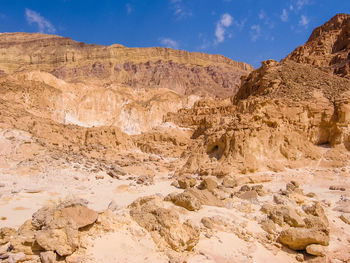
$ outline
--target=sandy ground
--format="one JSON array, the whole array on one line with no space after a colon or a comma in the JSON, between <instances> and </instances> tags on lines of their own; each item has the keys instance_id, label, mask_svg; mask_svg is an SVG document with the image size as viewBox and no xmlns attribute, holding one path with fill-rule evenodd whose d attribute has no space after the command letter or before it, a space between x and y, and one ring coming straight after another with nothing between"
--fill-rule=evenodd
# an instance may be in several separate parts
<instances>
[{"instance_id":1,"label":"sandy ground","mask_svg":"<svg viewBox=\"0 0 350 263\"><path fill-rule=\"evenodd\" d=\"M171 186L173 180L169 178L169 173L156 173L154 184L148 186L135 184L135 180L112 178L102 171L97 173L87 172L79 163L69 163L62 160L50 160L49 166L45 161L45 150L34 144L29 136L20 132L13 132L9 134L2 133L0 137L0 227L18 227L43 205L71 197L83 198L89 201L89 207L97 211L104 211L113 200L117 207L117 212L129 223L112 233L91 238L89 245L86 249L87 262L157 262L169 262L169 258L165 253L158 250L149 233L136 224L128 214L127 206L138 197L155 194L165 196L172 192L181 190ZM312 192L316 194L315 199L328 205L326 212L330 222L331 230L331 240L329 249L336 250L350 245L350 226L341 221L339 217L342 213L334 210L339 201L350 198L350 167L339 169L327 169L315 167L289 170L278 173L270 173L275 178L271 181L263 184L268 194L254 203L244 200L233 200L231 205L224 208L205 206L198 212L191 212L179 207L173 207L180 212L182 220L190 219L193 223L202 229L199 243L192 252L185 256L188 263L203 262L209 263L248 262L297 262L295 258L296 252L265 245L259 241L259 236L265 233L259 225L257 216L261 206L260 201L272 200L273 194L284 188L287 182L294 180L299 182L305 193ZM208 232L203 227L200 222L203 217L215 217L228 224L225 228ZM343 186L347 191L329 190L330 185ZM242 238L237 232L243 231L246 238ZM249 207L252 212L245 212L244 207ZM35 159L40 161L33 162L33 152L35 152ZM28 144L32 145L26 150Z\"/></svg>"}]
</instances>

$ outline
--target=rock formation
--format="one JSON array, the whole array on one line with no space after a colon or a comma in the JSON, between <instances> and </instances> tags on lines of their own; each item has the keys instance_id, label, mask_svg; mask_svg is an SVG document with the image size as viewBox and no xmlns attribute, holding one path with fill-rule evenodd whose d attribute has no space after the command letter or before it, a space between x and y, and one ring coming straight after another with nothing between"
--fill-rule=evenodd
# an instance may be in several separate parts
<instances>
[{"instance_id":1,"label":"rock formation","mask_svg":"<svg viewBox=\"0 0 350 263\"><path fill-rule=\"evenodd\" d=\"M349 15L339 14L314 31L308 42L280 62L272 60L265 61L259 69L219 56L160 48L127 48L120 45L104 46L83 44L63 37L39 34L9 33L0 36L0 262L55 262L78 263L113 262L191 263L198 262L350 262L350 204L349 197L350 185L349 168L350 130L349 29Z\"/></svg>"},{"instance_id":2,"label":"rock formation","mask_svg":"<svg viewBox=\"0 0 350 263\"><path fill-rule=\"evenodd\" d=\"M300 63L313 65L313 66L342 77L350 78L350 55L349 51L350 47L350 15L346 14L338 14L329 21L314 30L306 44L297 48L294 52L287 56L286 60L292 60Z\"/></svg>"}]
</instances>

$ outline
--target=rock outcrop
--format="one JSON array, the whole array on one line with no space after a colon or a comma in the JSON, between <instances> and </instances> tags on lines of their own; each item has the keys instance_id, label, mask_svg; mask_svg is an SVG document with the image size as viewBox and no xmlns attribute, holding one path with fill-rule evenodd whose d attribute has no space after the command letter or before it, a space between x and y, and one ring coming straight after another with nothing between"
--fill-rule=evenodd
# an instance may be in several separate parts
<instances>
[{"instance_id":1,"label":"rock outcrop","mask_svg":"<svg viewBox=\"0 0 350 263\"><path fill-rule=\"evenodd\" d=\"M306 43L306 44L295 49L285 60L290 60L305 64L309 64L328 72L335 74L342 77L350 78L350 52L349 54L350 46L350 15L346 14L338 14L323 25L315 29Z\"/></svg>"},{"instance_id":2,"label":"rock outcrop","mask_svg":"<svg viewBox=\"0 0 350 263\"><path fill-rule=\"evenodd\" d=\"M68 81L81 81L86 83L87 80L96 81L103 85L113 83L121 87L142 88L167 88L181 94L197 94L202 95L206 94L223 97L233 95L236 91L239 84L240 77L250 72L253 68L249 64L233 61L220 55L210 55L202 53L193 53L165 48L128 48L121 45L104 46L88 44L74 41L68 38L53 35L18 33L5 33L0 35L0 68L4 73L11 74L22 70L31 71L38 70L48 72L59 78Z\"/></svg>"}]
</instances>

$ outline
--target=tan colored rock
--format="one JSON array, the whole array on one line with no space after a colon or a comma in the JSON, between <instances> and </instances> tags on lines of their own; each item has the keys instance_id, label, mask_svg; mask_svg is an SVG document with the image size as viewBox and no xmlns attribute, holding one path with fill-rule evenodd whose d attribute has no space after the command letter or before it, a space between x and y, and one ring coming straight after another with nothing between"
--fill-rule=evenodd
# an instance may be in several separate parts
<instances>
[{"instance_id":1,"label":"tan colored rock","mask_svg":"<svg viewBox=\"0 0 350 263\"><path fill-rule=\"evenodd\" d=\"M266 204L262 206L261 211L267 214L270 219L274 222L281 226L285 223L293 227L301 227L305 226L305 222L304 222L302 217L298 215L297 211L292 207L287 205L278 205L276 206L268 204Z\"/></svg>"},{"instance_id":2,"label":"tan colored rock","mask_svg":"<svg viewBox=\"0 0 350 263\"><path fill-rule=\"evenodd\" d=\"M313 244L306 246L306 252L311 255L317 256L321 256L322 257L326 255L327 253L326 247L321 245Z\"/></svg>"},{"instance_id":3,"label":"tan colored rock","mask_svg":"<svg viewBox=\"0 0 350 263\"><path fill-rule=\"evenodd\" d=\"M158 246L163 247L162 242L164 242L171 248L176 251L190 251L199 242L199 230L194 227L188 222L180 223L179 216L173 209L167 209L162 207L162 200L156 196L150 196L137 199L129 206L130 210L130 214L137 223L151 233L154 240Z\"/></svg>"},{"instance_id":4,"label":"tan colored rock","mask_svg":"<svg viewBox=\"0 0 350 263\"><path fill-rule=\"evenodd\" d=\"M181 189L185 189L194 187L197 183L197 180L195 178L187 176L185 176L179 179L178 180L178 184Z\"/></svg>"},{"instance_id":5,"label":"tan colored rock","mask_svg":"<svg viewBox=\"0 0 350 263\"><path fill-rule=\"evenodd\" d=\"M78 233L77 227L74 222L65 221L61 228L57 228L57 227L40 230L37 231L35 236L36 240L41 247L48 251L55 251L61 256L66 256L72 254L77 248L79 244Z\"/></svg>"},{"instance_id":6,"label":"tan colored rock","mask_svg":"<svg viewBox=\"0 0 350 263\"><path fill-rule=\"evenodd\" d=\"M237 186L238 185L237 181L233 178L228 177L224 177L222 184L224 187L229 188L233 188Z\"/></svg>"},{"instance_id":7,"label":"tan colored rock","mask_svg":"<svg viewBox=\"0 0 350 263\"><path fill-rule=\"evenodd\" d=\"M188 192L182 192L184 193L176 194L170 194L167 198L166 200L172 201L174 204L182 207L185 208L190 211L196 211L200 209L201 208L201 204L199 200L194 196Z\"/></svg>"},{"instance_id":8,"label":"tan colored rock","mask_svg":"<svg viewBox=\"0 0 350 263\"><path fill-rule=\"evenodd\" d=\"M20 253L14 253L10 254L7 260L8 263L15 263L22 262L26 260L26 255L22 252L18 252Z\"/></svg>"},{"instance_id":9,"label":"tan colored rock","mask_svg":"<svg viewBox=\"0 0 350 263\"><path fill-rule=\"evenodd\" d=\"M307 42L303 45L295 49L285 60L292 60L301 63L305 63L316 66L327 72L335 74L339 76L349 78L350 74L350 66L348 62L349 41L348 38L350 16L347 14L338 14L321 26L313 30L313 31Z\"/></svg>"},{"instance_id":10,"label":"tan colored rock","mask_svg":"<svg viewBox=\"0 0 350 263\"><path fill-rule=\"evenodd\" d=\"M319 217L323 224L327 227L329 226L329 222L327 216L326 216L323 208L320 203L316 202L309 206L303 206L303 210L308 214L317 217Z\"/></svg>"},{"instance_id":11,"label":"tan colored rock","mask_svg":"<svg viewBox=\"0 0 350 263\"><path fill-rule=\"evenodd\" d=\"M27 220L18 230L16 234L12 239L11 237L10 243L13 248L14 253L15 252L22 252L26 254L27 255L32 255L40 253L43 249L36 241L35 236L35 228L31 225L31 220Z\"/></svg>"},{"instance_id":12,"label":"tan colored rock","mask_svg":"<svg viewBox=\"0 0 350 263\"><path fill-rule=\"evenodd\" d=\"M40 253L40 257L41 263L56 263L56 254L52 251L45 251L47 252L42 252Z\"/></svg>"},{"instance_id":13,"label":"tan colored rock","mask_svg":"<svg viewBox=\"0 0 350 263\"><path fill-rule=\"evenodd\" d=\"M86 202L83 200L69 200L59 204L55 207L45 207L40 209L35 213L33 214L31 223L36 230L35 235L35 240L41 247L47 251L56 251L61 256L66 256L71 254L76 250L79 245L78 229L92 224L97 220L98 214L94 211L84 206Z\"/></svg>"},{"instance_id":14,"label":"tan colored rock","mask_svg":"<svg viewBox=\"0 0 350 263\"><path fill-rule=\"evenodd\" d=\"M65 260L66 263L83 263L84 261L84 257L79 255L73 255L75 254L68 256L67 256Z\"/></svg>"},{"instance_id":15,"label":"tan colored rock","mask_svg":"<svg viewBox=\"0 0 350 263\"><path fill-rule=\"evenodd\" d=\"M206 189L210 191L211 191L217 188L218 184L217 183L214 179L210 178L207 178L203 179L199 186L197 187L202 190Z\"/></svg>"},{"instance_id":16,"label":"tan colored rock","mask_svg":"<svg viewBox=\"0 0 350 263\"><path fill-rule=\"evenodd\" d=\"M63 208L61 211L63 217L70 218L75 222L78 228L81 228L92 224L96 221L98 216L97 212L94 211L86 207L82 206L74 206L76 207L71 207Z\"/></svg>"},{"instance_id":17,"label":"tan colored rock","mask_svg":"<svg viewBox=\"0 0 350 263\"><path fill-rule=\"evenodd\" d=\"M251 201L259 199L258 198L258 193L254 190L250 190L252 191L248 191L244 192L238 196L238 197L242 199Z\"/></svg>"},{"instance_id":18,"label":"tan colored rock","mask_svg":"<svg viewBox=\"0 0 350 263\"><path fill-rule=\"evenodd\" d=\"M328 246L329 244L329 236L323 232L315 229L297 228L292 227L288 229L281 232L278 239L280 243L287 246L292 249L295 250L302 250L306 249L306 247L312 244L319 244L324 246Z\"/></svg>"},{"instance_id":19,"label":"tan colored rock","mask_svg":"<svg viewBox=\"0 0 350 263\"><path fill-rule=\"evenodd\" d=\"M0 228L0 245L2 245L8 243L12 236L16 235L16 230L14 228L4 227L5 228Z\"/></svg>"},{"instance_id":20,"label":"tan colored rock","mask_svg":"<svg viewBox=\"0 0 350 263\"><path fill-rule=\"evenodd\" d=\"M272 220L268 219L269 220L265 220L261 222L260 221L261 228L265 231L270 234L274 234L278 231L277 230L275 223Z\"/></svg>"},{"instance_id":21,"label":"tan colored rock","mask_svg":"<svg viewBox=\"0 0 350 263\"><path fill-rule=\"evenodd\" d=\"M339 217L344 223L349 224L350 224L350 215L348 214L343 214Z\"/></svg>"}]
</instances>

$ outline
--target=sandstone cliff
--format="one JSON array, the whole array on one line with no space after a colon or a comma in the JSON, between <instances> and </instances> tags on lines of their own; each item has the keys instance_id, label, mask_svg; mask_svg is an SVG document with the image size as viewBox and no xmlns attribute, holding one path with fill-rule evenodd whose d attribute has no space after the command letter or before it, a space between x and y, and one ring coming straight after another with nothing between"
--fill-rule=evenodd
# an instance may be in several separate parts
<instances>
[{"instance_id":1,"label":"sandstone cliff","mask_svg":"<svg viewBox=\"0 0 350 263\"><path fill-rule=\"evenodd\" d=\"M68 38L53 35L18 33L5 33L0 35L0 69L3 75L25 70L28 71L39 70L51 73L60 79L77 82L95 81L101 85L112 83L120 87L143 88L168 88L180 94L192 95L191 94L225 97L232 95L236 92L242 75L249 73L254 68L246 63L233 61L220 55L210 55L202 53L194 53L166 48L128 48L121 45L104 46L87 44L74 41Z\"/></svg>"},{"instance_id":2,"label":"sandstone cliff","mask_svg":"<svg viewBox=\"0 0 350 263\"><path fill-rule=\"evenodd\" d=\"M349 54L350 46L350 15L346 14L338 14L329 21L314 30L309 39L304 45L297 48L285 60L292 60L300 63L309 64L340 76L350 78L350 52Z\"/></svg>"}]
</instances>

